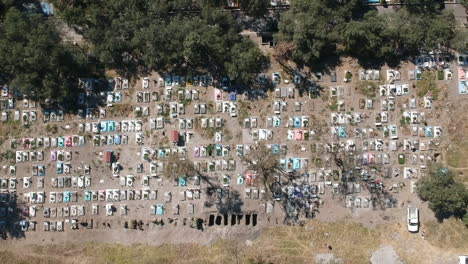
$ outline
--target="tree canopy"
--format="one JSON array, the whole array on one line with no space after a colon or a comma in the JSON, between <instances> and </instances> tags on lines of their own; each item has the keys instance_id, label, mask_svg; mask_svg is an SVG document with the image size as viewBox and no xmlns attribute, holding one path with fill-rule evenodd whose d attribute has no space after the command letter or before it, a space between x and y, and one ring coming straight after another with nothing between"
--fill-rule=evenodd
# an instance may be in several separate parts
<instances>
[{"instance_id":1,"label":"tree canopy","mask_svg":"<svg viewBox=\"0 0 468 264\"><path fill-rule=\"evenodd\" d=\"M245 10L246 13L255 17L261 17L265 16L268 12L268 9L270 2L269 0L240 0L239 4L241 9Z\"/></svg>"},{"instance_id":2,"label":"tree canopy","mask_svg":"<svg viewBox=\"0 0 468 264\"><path fill-rule=\"evenodd\" d=\"M2 84L8 85L21 94L42 102L48 99L58 103L72 103L77 99L73 96L77 93L78 78L88 73L89 69L88 59L85 53L75 46L62 42L54 20L48 18L38 12L35 2L29 1L31 5L27 11L24 6L15 4L4 4L9 1L3 1L1 6L3 22L0 26L0 59L2 63L0 67L2 73L0 77Z\"/></svg>"},{"instance_id":3,"label":"tree canopy","mask_svg":"<svg viewBox=\"0 0 468 264\"><path fill-rule=\"evenodd\" d=\"M252 81L254 76L269 64L267 58L252 41L242 36L240 26L230 13L210 8L220 3L214 2L202 1L196 7L202 6L201 13L197 14L186 13L182 10L190 10L195 5L190 1L181 0L175 1L150 1L140 0L126 1L122 0L108 1L83 1L75 7L71 8L69 1L56 1L63 17L69 24L78 30L92 43L96 57L107 66L127 74L138 73L143 71L174 72L206 72L211 74L217 79L227 76L241 84L247 84Z\"/></svg>"},{"instance_id":4,"label":"tree canopy","mask_svg":"<svg viewBox=\"0 0 468 264\"><path fill-rule=\"evenodd\" d=\"M453 216L461 218L467 213L468 203L468 191L464 185L455 181L452 172L437 167L430 172L427 176L420 179L417 184L417 192L421 199L429 202L429 207L435 214L439 220Z\"/></svg>"},{"instance_id":5,"label":"tree canopy","mask_svg":"<svg viewBox=\"0 0 468 264\"><path fill-rule=\"evenodd\" d=\"M345 25L355 17L359 16L363 8L359 0L344 1L334 0L298 0L292 2L290 9L281 16L279 27L279 33L277 37L280 42L291 42L296 46L291 58L301 64L307 64L315 62L337 51L337 46L341 41L341 33L343 32Z\"/></svg>"},{"instance_id":6,"label":"tree canopy","mask_svg":"<svg viewBox=\"0 0 468 264\"><path fill-rule=\"evenodd\" d=\"M395 63L421 52L429 52L441 47L450 47L454 44L452 40L456 37L455 30L455 19L453 13L440 9L444 6L437 1L423 1L417 0L418 4L411 0L401 1L407 4L392 12L379 12L363 5L361 1L296 0L291 3L291 9L282 15L279 26L279 32L276 37L280 43L292 43L295 48L290 58L300 65L315 66L333 56L337 58L341 55L348 55L358 58L362 65L371 65L382 64L386 62Z\"/></svg>"}]
</instances>

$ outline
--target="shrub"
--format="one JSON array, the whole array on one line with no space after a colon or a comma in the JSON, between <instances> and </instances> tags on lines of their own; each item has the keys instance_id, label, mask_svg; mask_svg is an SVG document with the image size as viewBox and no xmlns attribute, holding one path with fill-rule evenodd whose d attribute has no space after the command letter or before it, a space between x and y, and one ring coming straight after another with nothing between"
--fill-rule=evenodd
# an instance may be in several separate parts
<instances>
[{"instance_id":1,"label":"shrub","mask_svg":"<svg viewBox=\"0 0 468 264\"><path fill-rule=\"evenodd\" d=\"M417 95L418 97L422 97L427 95L431 95L435 101L438 97L438 94L440 91L435 82L435 75L433 71L424 71L422 74L422 80L417 81L416 88L417 86Z\"/></svg>"},{"instance_id":2,"label":"shrub","mask_svg":"<svg viewBox=\"0 0 468 264\"><path fill-rule=\"evenodd\" d=\"M428 175L417 182L417 192L421 199L429 202L429 207L435 214L439 220L453 216L460 218L464 217L467 212L468 204L468 191L464 185L455 181L452 173L446 169L435 166Z\"/></svg>"},{"instance_id":3,"label":"shrub","mask_svg":"<svg viewBox=\"0 0 468 264\"><path fill-rule=\"evenodd\" d=\"M360 81L357 85L356 87L359 92L363 95L367 96L368 97L375 97L378 88L376 83L369 81Z\"/></svg>"}]
</instances>

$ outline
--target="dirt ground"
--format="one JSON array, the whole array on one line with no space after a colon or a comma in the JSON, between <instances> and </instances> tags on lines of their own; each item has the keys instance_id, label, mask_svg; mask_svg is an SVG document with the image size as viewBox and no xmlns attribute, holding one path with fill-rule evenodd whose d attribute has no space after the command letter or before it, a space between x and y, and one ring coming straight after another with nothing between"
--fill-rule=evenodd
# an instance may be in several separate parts
<instances>
[{"instance_id":1,"label":"dirt ground","mask_svg":"<svg viewBox=\"0 0 468 264\"><path fill-rule=\"evenodd\" d=\"M107 117L88 120L66 115L64 122L33 122L26 130L18 120L0 124L3 140L2 153L8 152L11 138L80 135L87 136L87 145L67 148L37 148L33 151L44 151L44 161L30 161L16 164L16 175L9 175L9 166L14 164L4 158L1 162L3 179L17 180L16 192L25 209L32 205L26 198L28 192L45 192L45 203L36 205L37 215L25 217L37 223L36 231L29 230L19 237L0 241L1 248L8 251L0 256L7 263L151 263L151 258L170 263L231 263L260 260L276 263L311 263L317 254L332 254L346 263L368 263L373 254L383 247L385 257L393 256L392 248L404 263L420 263L422 257L428 263L451 263L455 255L468 253L468 244L449 225L464 229L454 221L435 225L433 214L411 189L417 179L424 176L424 169L433 164L424 159L432 158L459 172L458 179L468 182L468 142L467 97L459 95L456 88L457 70L453 64L454 79L450 81L437 81L441 91L438 100L428 109L423 107L423 99L416 96L415 81L408 79L408 70L416 68L412 63L405 63L400 67L401 79L397 84L408 84L410 94L395 97L396 110L388 111L388 125L398 125L398 142L402 144L403 140L425 140L425 136L411 136L411 127L424 125L399 125L403 111L417 111L423 113L428 126L442 126L443 137L430 139L436 143L430 150L413 153L399 146L397 151L389 151L390 140L382 130L375 129L375 116L381 112L381 103L388 98L378 95L373 98L373 107L361 109L360 101L367 99L357 88L360 68L354 60L344 59L342 65L336 68L337 82L332 82L326 73L318 83L325 89L320 97L299 96L297 89L293 98L279 98L271 91L264 100L248 101L240 94L237 99L238 111L237 117L214 110L216 102L214 89L201 87L185 87L199 91L201 100L186 102L185 113L167 121L163 130L150 129L150 119L157 117L157 104L168 103L161 100L144 103L137 101L137 92L156 91L163 97L166 88L157 86L159 75L151 75L150 89L142 89L142 80L132 81L130 90L122 90L123 102L107 108ZM389 163L365 167L372 176L384 182L384 187L396 201L391 208L376 208L359 206L345 207L347 200L370 200L371 195L366 187L345 196L333 194L332 184L340 182L330 177L304 181L302 185L324 186L319 198L320 206L314 220L307 220L304 227L289 227L283 225L284 214L278 202L248 198L246 190L262 192L262 187L237 184L235 180L246 171L236 152L236 145L253 146L259 144L253 138L254 128L245 128L240 125L244 118L258 118L258 127L273 130L273 137L266 144L285 144L289 152L281 158L300 158L308 163L299 172L315 174L336 169L332 162L332 155L324 150L324 143L353 141L360 149L366 144L382 138L384 151L367 150L366 153L389 154ZM150 175L150 163L143 159L144 149L157 149L174 147L169 138L172 130L194 133L194 137L186 145L187 157L201 163L236 160L236 168L232 172L221 169L207 173L219 187L222 183L224 174L229 174L231 181L229 185L230 195L239 194L241 211L224 213L215 206L205 205L214 198L206 192L208 183L197 184L190 182L185 186L179 186L159 176L150 176L148 186L143 186L143 178ZM128 145L93 146L92 133L79 132L79 125L99 120L142 120L143 144L136 144L136 132L101 133L101 135L121 134L128 137ZM227 157L195 157L195 148L215 143L213 130L201 129L199 122L204 117L224 119L222 144L229 145L231 152ZM147 190L157 191L157 199L114 201L102 200L84 201L84 190L101 191L110 189L140 192ZM288 117L309 116L316 136L307 141L286 140L290 128L286 125ZM362 120L358 125L344 124L350 137L337 140L331 133L331 127L338 127L331 120L331 113L356 113L361 114ZM257 225L245 224L245 218L236 224L204 225L202 232L193 227L193 220L200 218L207 223L210 215L229 218L233 215L258 215ZM84 175L83 168L86 164L91 166L91 186L84 188L73 187L59 188L52 186L52 178ZM65 150L72 153L71 172L67 175L55 173L56 162L49 159L51 149ZM421 233L411 235L406 229L406 209L409 205L420 208ZM281 112L282 124L279 128L267 128L267 119L274 116L273 101L288 102L288 110ZM118 155L122 170L117 178L103 160L102 153L110 149ZM47 169L44 187L39 187L40 177L32 176L32 186L27 189L22 186L26 177L30 177L34 164L44 164ZM76 191L78 202L53 203L49 200L51 192ZM43 231L43 223L47 221L51 222L64 221L64 232ZM85 214L81 216L64 216L65 207L84 205ZM275 65L266 75L277 72L290 81L277 86L289 88L293 79ZM179 129L179 122L187 117L196 120L195 129ZM143 231L124 228L124 223L141 219ZM202 103L210 106L207 115L196 115L194 105ZM163 216L152 215L150 207L164 203L166 210ZM135 107L150 107L150 116L136 117ZM120 177L135 176L134 186L121 186ZM201 191L201 198L187 199L180 191ZM410 179L404 179L402 171L407 167L420 171ZM377 84L385 84L388 67L382 67ZM367 136L358 137L354 128L375 130ZM345 95L335 96L331 92L332 87L343 87ZM39 120L44 116L39 108L23 107L20 101L18 110L38 110ZM105 207L111 203L116 209L113 216L106 216ZM71 231L71 220L89 224ZM398 153L407 154L406 164L398 164ZM345 71L350 71L354 77L350 83L344 81ZM410 164L410 156L416 154L424 160ZM398 173L385 177L386 168L398 169ZM43 213L48 208L56 213L55 217L45 217ZM411 98L417 99L417 106L411 110L408 105ZM12 248L29 248L32 253L19 253ZM120 205L127 205L127 214L120 214ZM92 214L92 204L96 204L100 214ZM337 102L343 100L343 110L335 109ZM173 194L171 202L165 201L165 193ZM295 103L302 103L301 111L294 110ZM223 101L229 101L229 93L223 92ZM144 168L142 172L136 172L140 163ZM439 241L451 242L449 247ZM155 224L164 219L165 225ZM176 206L181 209L176 216ZM395 183L399 187L390 189Z\"/></svg>"},{"instance_id":2,"label":"dirt ground","mask_svg":"<svg viewBox=\"0 0 468 264\"><path fill-rule=\"evenodd\" d=\"M18 243L12 243L2 244L2 250L0 256L1 263L15 264L20 263L62 263L66 264L77 263L85 264L92 263L126 263L261 263L330 263L323 260L333 260L339 263L368 263L376 259L389 261L376 263L398 263L392 261L398 259L403 263L456 263L455 256L467 253L468 245L465 238L468 232L460 221L448 220L441 224L429 222L425 236L407 233L405 225L395 224L385 224L369 229L348 220L343 220L329 223L318 221L312 221L301 227L277 227L266 229L256 240L217 240L208 246L190 243L170 245L166 244L158 247L142 244L127 245L99 243L63 243L52 245L45 245Z\"/></svg>"}]
</instances>

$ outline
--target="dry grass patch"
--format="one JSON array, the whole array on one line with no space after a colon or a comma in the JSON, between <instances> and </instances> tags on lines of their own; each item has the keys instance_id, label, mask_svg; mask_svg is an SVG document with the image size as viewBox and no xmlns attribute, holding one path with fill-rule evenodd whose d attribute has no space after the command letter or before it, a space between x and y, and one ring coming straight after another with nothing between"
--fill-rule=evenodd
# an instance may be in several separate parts
<instances>
[{"instance_id":1,"label":"dry grass patch","mask_svg":"<svg viewBox=\"0 0 468 264\"><path fill-rule=\"evenodd\" d=\"M24 132L29 131L29 129L25 129L21 122L17 121L9 121L5 122L0 122L0 146L7 138L12 136L17 137L23 134Z\"/></svg>"},{"instance_id":2,"label":"dry grass patch","mask_svg":"<svg viewBox=\"0 0 468 264\"><path fill-rule=\"evenodd\" d=\"M133 108L131 104L127 103L120 103L118 104L114 104L113 107L108 111L112 112L110 113L116 116L127 116L131 114L133 110Z\"/></svg>"},{"instance_id":3,"label":"dry grass patch","mask_svg":"<svg viewBox=\"0 0 468 264\"><path fill-rule=\"evenodd\" d=\"M452 218L445 220L442 224L435 221L429 222L425 224L425 227L427 239L431 244L437 247L444 249L462 249L466 252L468 252L468 230L461 220Z\"/></svg>"},{"instance_id":4,"label":"dry grass patch","mask_svg":"<svg viewBox=\"0 0 468 264\"><path fill-rule=\"evenodd\" d=\"M441 224L437 222L424 223L424 229L426 233L426 241L418 234L409 234L404 226L396 224L382 225L374 229L369 229L360 224L348 220L326 223L315 220L305 223L303 227L293 227L287 226L270 228L264 231L258 239L252 242L221 240L209 246L192 244L154 246L144 245L130 245L90 243L81 245L71 244L52 246L38 246L28 247L27 251L11 247L6 251L0 252L0 263L17 264L23 263L98 264L141 264L164 263L200 264L265 263L314 263L315 257L319 254L331 253L347 263L368 263L373 253L383 246L392 246L405 263L419 263L423 260L427 263L433 263L439 256L447 257L462 252L468 252L468 244L466 240L468 229L459 221L451 219ZM328 249L327 244L331 246L332 250Z\"/></svg>"},{"instance_id":5,"label":"dry grass patch","mask_svg":"<svg viewBox=\"0 0 468 264\"><path fill-rule=\"evenodd\" d=\"M359 224L348 221L342 221L331 223L324 223L317 221L311 221L303 227L281 227L268 230L254 245L257 250L257 255L274 263L309 263L314 259L317 254L332 253L337 257L345 259L347 263L367 263L372 252L378 249L381 243L380 231L373 229L368 229ZM331 245L332 250L328 250L327 244Z\"/></svg>"},{"instance_id":6,"label":"dry grass patch","mask_svg":"<svg viewBox=\"0 0 468 264\"><path fill-rule=\"evenodd\" d=\"M451 148L447 151L447 163L450 167L459 168L464 168L468 167L468 138L467 140L463 140L459 142L456 142L456 144L452 144Z\"/></svg>"}]
</instances>

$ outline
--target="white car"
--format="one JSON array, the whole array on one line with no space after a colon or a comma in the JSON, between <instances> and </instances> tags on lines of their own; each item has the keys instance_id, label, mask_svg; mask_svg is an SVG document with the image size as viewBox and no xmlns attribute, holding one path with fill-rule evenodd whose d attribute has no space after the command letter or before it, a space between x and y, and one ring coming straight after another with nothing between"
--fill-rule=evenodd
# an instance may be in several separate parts
<instances>
[{"instance_id":1,"label":"white car","mask_svg":"<svg viewBox=\"0 0 468 264\"><path fill-rule=\"evenodd\" d=\"M409 232L418 232L419 228L419 211L418 209L413 207L409 207L407 210L407 227Z\"/></svg>"}]
</instances>

